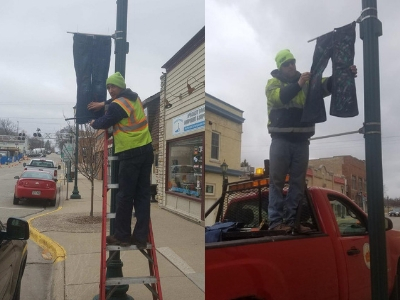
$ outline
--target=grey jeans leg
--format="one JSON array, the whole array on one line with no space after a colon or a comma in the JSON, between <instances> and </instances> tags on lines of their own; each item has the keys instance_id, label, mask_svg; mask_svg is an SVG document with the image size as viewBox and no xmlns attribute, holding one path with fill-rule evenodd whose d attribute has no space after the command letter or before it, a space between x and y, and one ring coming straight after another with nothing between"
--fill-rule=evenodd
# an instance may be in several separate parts
<instances>
[{"instance_id":1,"label":"grey jeans leg","mask_svg":"<svg viewBox=\"0 0 400 300\"><path fill-rule=\"evenodd\" d=\"M309 155L309 141L297 142L293 142L279 138L273 138L270 148L270 186L269 197L268 216L270 229L284 222L289 225L293 225L295 218L298 205L301 198L304 192L305 184L305 178L308 165ZM283 194L283 189L285 182L286 174L289 174L289 189L285 198Z\"/></svg>"}]
</instances>

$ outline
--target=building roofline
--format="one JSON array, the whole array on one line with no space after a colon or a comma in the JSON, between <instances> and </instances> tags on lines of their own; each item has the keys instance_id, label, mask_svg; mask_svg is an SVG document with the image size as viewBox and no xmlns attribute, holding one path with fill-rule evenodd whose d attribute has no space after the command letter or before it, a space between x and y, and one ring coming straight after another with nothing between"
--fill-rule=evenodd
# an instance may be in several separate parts
<instances>
[{"instance_id":1,"label":"building roofline","mask_svg":"<svg viewBox=\"0 0 400 300\"><path fill-rule=\"evenodd\" d=\"M209 111L215 114L232 121L238 123L244 123L245 119L243 117L239 116L236 115L214 104L207 101L205 103L205 107L206 111Z\"/></svg>"},{"instance_id":2,"label":"building roofline","mask_svg":"<svg viewBox=\"0 0 400 300\"><path fill-rule=\"evenodd\" d=\"M167 72L178 64L185 58L191 54L197 47L205 42L205 25L201 30L186 43L181 49L164 64L161 68L166 68Z\"/></svg>"},{"instance_id":3,"label":"building roofline","mask_svg":"<svg viewBox=\"0 0 400 300\"><path fill-rule=\"evenodd\" d=\"M207 93L205 93L205 95L219 102L236 110L242 113L243 113L243 111L232 105L222 100L211 95Z\"/></svg>"},{"instance_id":4,"label":"building roofline","mask_svg":"<svg viewBox=\"0 0 400 300\"><path fill-rule=\"evenodd\" d=\"M160 92L157 92L157 93L147 98L143 101L142 100L142 105L146 105L155 100L160 98Z\"/></svg>"}]
</instances>

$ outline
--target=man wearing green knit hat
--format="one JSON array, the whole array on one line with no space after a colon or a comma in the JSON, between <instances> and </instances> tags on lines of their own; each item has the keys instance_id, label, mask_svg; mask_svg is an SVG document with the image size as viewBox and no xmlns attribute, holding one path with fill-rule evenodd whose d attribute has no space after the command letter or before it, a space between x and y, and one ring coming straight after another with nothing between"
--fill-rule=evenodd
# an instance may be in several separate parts
<instances>
[{"instance_id":1,"label":"man wearing green knit hat","mask_svg":"<svg viewBox=\"0 0 400 300\"><path fill-rule=\"evenodd\" d=\"M124 79L120 72L116 72L116 73L110 76L106 81L106 85L112 84L122 89L124 89L126 88L126 84Z\"/></svg>"},{"instance_id":2,"label":"man wearing green knit hat","mask_svg":"<svg viewBox=\"0 0 400 300\"><path fill-rule=\"evenodd\" d=\"M119 169L118 180L119 188L116 198L117 204L114 235L107 236L106 240L108 245L117 245L124 246L135 245L140 249L145 249L147 246L147 240L149 231L150 211L150 178L152 165L154 157L151 136L149 130L146 116L140 99L137 93L126 87L125 78L118 72L109 77L106 81L107 89L112 99L106 101L109 105L104 116L90 122L91 126L96 129L106 129L112 126L115 152L119 159ZM133 209L135 207L135 215L137 219L133 232L131 230L131 220ZM87 108L96 110L95 103Z\"/></svg>"},{"instance_id":3,"label":"man wearing green knit hat","mask_svg":"<svg viewBox=\"0 0 400 300\"><path fill-rule=\"evenodd\" d=\"M278 230L287 232L296 231L300 233L309 232L310 228L300 225L295 229L295 223L297 208L304 195L306 173L309 159L309 138L315 134L315 123L301 121L308 89L311 72L297 72L295 56L287 48L278 52L275 57L277 69L271 72L272 78L268 80L265 90L268 112L268 130L271 136L269 159L270 163L269 168L270 184L268 208L269 230ZM323 97L330 95L332 88L331 77L322 79L321 85L323 89ZM285 197L283 193L285 179L289 173L289 188ZM354 76L358 73L356 66L350 66Z\"/></svg>"}]
</instances>

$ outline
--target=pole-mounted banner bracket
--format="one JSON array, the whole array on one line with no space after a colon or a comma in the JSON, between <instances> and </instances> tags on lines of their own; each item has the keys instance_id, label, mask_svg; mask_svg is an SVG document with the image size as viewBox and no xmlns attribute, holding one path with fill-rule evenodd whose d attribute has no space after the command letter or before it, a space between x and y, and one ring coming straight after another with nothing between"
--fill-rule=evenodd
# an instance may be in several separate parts
<instances>
[{"instance_id":1,"label":"pole-mounted banner bracket","mask_svg":"<svg viewBox=\"0 0 400 300\"><path fill-rule=\"evenodd\" d=\"M381 134L381 123L379 122L369 122L367 123L363 123L364 126L362 127L363 131L362 133L365 135L370 134Z\"/></svg>"}]
</instances>

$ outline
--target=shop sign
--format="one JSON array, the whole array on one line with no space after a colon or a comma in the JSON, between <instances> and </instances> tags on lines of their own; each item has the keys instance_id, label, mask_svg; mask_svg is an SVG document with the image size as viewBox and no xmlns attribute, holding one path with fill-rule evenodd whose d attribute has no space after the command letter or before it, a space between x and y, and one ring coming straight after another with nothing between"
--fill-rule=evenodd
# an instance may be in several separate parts
<instances>
[{"instance_id":1,"label":"shop sign","mask_svg":"<svg viewBox=\"0 0 400 300\"><path fill-rule=\"evenodd\" d=\"M172 134L177 135L190 132L196 130L205 128L205 105L201 105L203 106L198 107L179 116L173 118L173 130Z\"/></svg>"},{"instance_id":2,"label":"shop sign","mask_svg":"<svg viewBox=\"0 0 400 300\"><path fill-rule=\"evenodd\" d=\"M65 144L63 149L61 153L61 156L64 162L66 162L70 161L73 156L73 153L74 149L73 144Z\"/></svg>"}]
</instances>

